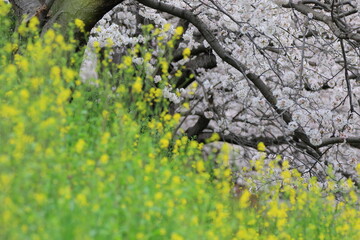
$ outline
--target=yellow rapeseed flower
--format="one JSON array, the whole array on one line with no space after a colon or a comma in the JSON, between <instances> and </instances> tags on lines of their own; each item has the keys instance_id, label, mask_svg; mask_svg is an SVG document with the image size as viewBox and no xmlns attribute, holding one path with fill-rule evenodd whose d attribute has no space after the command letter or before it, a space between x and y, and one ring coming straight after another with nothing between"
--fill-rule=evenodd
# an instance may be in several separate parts
<instances>
[{"instance_id":1,"label":"yellow rapeseed flower","mask_svg":"<svg viewBox=\"0 0 360 240\"><path fill-rule=\"evenodd\" d=\"M56 66L55 66L51 68L50 73L50 78L56 82L60 81L61 77L61 71L60 67Z\"/></svg>"},{"instance_id":2,"label":"yellow rapeseed flower","mask_svg":"<svg viewBox=\"0 0 360 240\"><path fill-rule=\"evenodd\" d=\"M107 47L111 47L114 46L114 42L113 39L109 38L106 40L106 45Z\"/></svg>"},{"instance_id":3,"label":"yellow rapeseed flower","mask_svg":"<svg viewBox=\"0 0 360 240\"><path fill-rule=\"evenodd\" d=\"M264 143L263 142L259 142L257 145L257 150L262 152L266 151L266 148Z\"/></svg>"},{"instance_id":4,"label":"yellow rapeseed flower","mask_svg":"<svg viewBox=\"0 0 360 240\"><path fill-rule=\"evenodd\" d=\"M108 119L110 114L109 111L105 110L103 110L102 113L103 118L106 120Z\"/></svg>"},{"instance_id":5,"label":"yellow rapeseed flower","mask_svg":"<svg viewBox=\"0 0 360 240\"><path fill-rule=\"evenodd\" d=\"M191 51L190 48L185 48L182 53L182 54L185 59L189 57L191 55Z\"/></svg>"},{"instance_id":6,"label":"yellow rapeseed flower","mask_svg":"<svg viewBox=\"0 0 360 240\"><path fill-rule=\"evenodd\" d=\"M137 93L141 93L142 91L142 87L143 87L142 83L141 78L137 78L133 85L132 86L132 92Z\"/></svg>"},{"instance_id":7,"label":"yellow rapeseed flower","mask_svg":"<svg viewBox=\"0 0 360 240\"><path fill-rule=\"evenodd\" d=\"M62 70L64 78L66 82L72 82L75 78L77 76L77 72L69 68L65 67Z\"/></svg>"},{"instance_id":8,"label":"yellow rapeseed flower","mask_svg":"<svg viewBox=\"0 0 360 240\"><path fill-rule=\"evenodd\" d=\"M172 233L171 236L171 240L184 240L184 238L180 235L176 233Z\"/></svg>"},{"instance_id":9,"label":"yellow rapeseed flower","mask_svg":"<svg viewBox=\"0 0 360 240\"><path fill-rule=\"evenodd\" d=\"M150 31L154 29L154 25L150 24L146 25L143 26L143 27L146 31Z\"/></svg>"},{"instance_id":10,"label":"yellow rapeseed flower","mask_svg":"<svg viewBox=\"0 0 360 240\"><path fill-rule=\"evenodd\" d=\"M9 105L2 105L0 108L0 116L6 117L10 118L16 116L20 113L20 111L14 107Z\"/></svg>"},{"instance_id":11,"label":"yellow rapeseed flower","mask_svg":"<svg viewBox=\"0 0 360 240\"><path fill-rule=\"evenodd\" d=\"M199 172L204 172L205 170L205 166L203 161L201 160L200 160L196 162L196 170Z\"/></svg>"},{"instance_id":12,"label":"yellow rapeseed flower","mask_svg":"<svg viewBox=\"0 0 360 240\"><path fill-rule=\"evenodd\" d=\"M172 179L172 183L176 185L180 184L181 182L181 178L178 176L174 176Z\"/></svg>"},{"instance_id":13,"label":"yellow rapeseed flower","mask_svg":"<svg viewBox=\"0 0 360 240\"><path fill-rule=\"evenodd\" d=\"M25 72L27 72L29 69L29 61L24 57L18 54L17 53L14 57L16 63L19 67L19 68Z\"/></svg>"},{"instance_id":14,"label":"yellow rapeseed flower","mask_svg":"<svg viewBox=\"0 0 360 240\"><path fill-rule=\"evenodd\" d=\"M44 204L46 200L46 196L42 193L35 193L34 196L35 201L40 205Z\"/></svg>"},{"instance_id":15,"label":"yellow rapeseed flower","mask_svg":"<svg viewBox=\"0 0 360 240\"><path fill-rule=\"evenodd\" d=\"M137 233L136 235L136 239L139 240L141 240L145 238L145 235L142 233Z\"/></svg>"},{"instance_id":16,"label":"yellow rapeseed flower","mask_svg":"<svg viewBox=\"0 0 360 240\"><path fill-rule=\"evenodd\" d=\"M33 32L34 32L38 31L38 27L40 23L39 19L37 17L33 17L30 21L28 26L30 31Z\"/></svg>"},{"instance_id":17,"label":"yellow rapeseed flower","mask_svg":"<svg viewBox=\"0 0 360 240\"><path fill-rule=\"evenodd\" d=\"M173 116L173 118L176 123L179 122L179 121L181 117L181 115L179 113L175 113Z\"/></svg>"},{"instance_id":18,"label":"yellow rapeseed flower","mask_svg":"<svg viewBox=\"0 0 360 240\"><path fill-rule=\"evenodd\" d=\"M162 228L159 230L160 235L164 236L166 233L166 229Z\"/></svg>"},{"instance_id":19,"label":"yellow rapeseed flower","mask_svg":"<svg viewBox=\"0 0 360 240\"><path fill-rule=\"evenodd\" d=\"M175 35L178 36L182 35L184 31L184 28L182 26L178 26L175 30Z\"/></svg>"},{"instance_id":20,"label":"yellow rapeseed flower","mask_svg":"<svg viewBox=\"0 0 360 240\"><path fill-rule=\"evenodd\" d=\"M39 77L35 77L30 79L31 85L32 88L36 90L37 89L41 86L42 86L43 82L44 82L44 78Z\"/></svg>"},{"instance_id":21,"label":"yellow rapeseed flower","mask_svg":"<svg viewBox=\"0 0 360 240\"><path fill-rule=\"evenodd\" d=\"M71 188L68 186L64 187L61 187L59 190L59 194L60 196L65 198L66 199L70 199L71 197Z\"/></svg>"},{"instance_id":22,"label":"yellow rapeseed flower","mask_svg":"<svg viewBox=\"0 0 360 240\"><path fill-rule=\"evenodd\" d=\"M155 36L159 35L161 32L162 31L158 28L157 28L153 31L152 35Z\"/></svg>"},{"instance_id":23,"label":"yellow rapeseed flower","mask_svg":"<svg viewBox=\"0 0 360 240\"><path fill-rule=\"evenodd\" d=\"M7 15L10 11L11 7L11 4L8 4L1 0L0 3L0 16L3 17Z\"/></svg>"},{"instance_id":24,"label":"yellow rapeseed flower","mask_svg":"<svg viewBox=\"0 0 360 240\"><path fill-rule=\"evenodd\" d=\"M163 119L165 120L163 121L170 121L171 119L171 115L170 114L166 114ZM360 165L359 164L359 166L360 166Z\"/></svg>"},{"instance_id":25,"label":"yellow rapeseed flower","mask_svg":"<svg viewBox=\"0 0 360 240\"><path fill-rule=\"evenodd\" d=\"M51 44L54 40L56 36L56 34L54 30L52 29L50 29L45 33L44 38L45 44L47 45Z\"/></svg>"},{"instance_id":26,"label":"yellow rapeseed flower","mask_svg":"<svg viewBox=\"0 0 360 240\"><path fill-rule=\"evenodd\" d=\"M132 64L132 57L130 56L124 56L123 59L123 63L127 66L131 66Z\"/></svg>"},{"instance_id":27,"label":"yellow rapeseed flower","mask_svg":"<svg viewBox=\"0 0 360 240\"><path fill-rule=\"evenodd\" d=\"M96 41L93 42L93 47L96 49L100 48L101 46L100 42Z\"/></svg>"},{"instance_id":28,"label":"yellow rapeseed flower","mask_svg":"<svg viewBox=\"0 0 360 240\"><path fill-rule=\"evenodd\" d=\"M101 139L101 143L102 145L106 145L107 144L109 139L111 135L110 132L106 132L102 135Z\"/></svg>"},{"instance_id":29,"label":"yellow rapeseed flower","mask_svg":"<svg viewBox=\"0 0 360 240\"><path fill-rule=\"evenodd\" d=\"M160 148L168 148L169 144L169 140L165 139L161 139L160 142Z\"/></svg>"},{"instance_id":30,"label":"yellow rapeseed flower","mask_svg":"<svg viewBox=\"0 0 360 240\"><path fill-rule=\"evenodd\" d=\"M167 74L168 72L169 67L169 63L165 60L163 60L158 63L161 65L162 73Z\"/></svg>"},{"instance_id":31,"label":"yellow rapeseed flower","mask_svg":"<svg viewBox=\"0 0 360 240\"><path fill-rule=\"evenodd\" d=\"M170 48L174 48L174 42L175 41L171 40L167 42L167 46Z\"/></svg>"},{"instance_id":32,"label":"yellow rapeseed flower","mask_svg":"<svg viewBox=\"0 0 360 240\"><path fill-rule=\"evenodd\" d=\"M17 30L18 32L21 36L25 36L25 34L26 34L28 30L24 24L21 24L18 28Z\"/></svg>"},{"instance_id":33,"label":"yellow rapeseed flower","mask_svg":"<svg viewBox=\"0 0 360 240\"><path fill-rule=\"evenodd\" d=\"M75 25L81 32L85 32L85 24L82 20L77 18L76 20L75 18Z\"/></svg>"},{"instance_id":34,"label":"yellow rapeseed flower","mask_svg":"<svg viewBox=\"0 0 360 240\"><path fill-rule=\"evenodd\" d=\"M161 200L163 197L163 193L159 192L157 192L154 197L155 197L156 200Z\"/></svg>"},{"instance_id":35,"label":"yellow rapeseed flower","mask_svg":"<svg viewBox=\"0 0 360 240\"><path fill-rule=\"evenodd\" d=\"M29 98L30 94L28 90L24 89L22 89L19 94L20 94L21 99L25 101L27 101Z\"/></svg>"},{"instance_id":36,"label":"yellow rapeseed flower","mask_svg":"<svg viewBox=\"0 0 360 240\"><path fill-rule=\"evenodd\" d=\"M282 177L284 182L286 183L290 183L291 177L291 172L288 170L284 170L286 171L282 171L281 174Z\"/></svg>"},{"instance_id":37,"label":"yellow rapeseed flower","mask_svg":"<svg viewBox=\"0 0 360 240\"><path fill-rule=\"evenodd\" d=\"M152 54L148 52L146 53L145 53L144 57L144 61L147 62L149 62L151 60L152 56Z\"/></svg>"},{"instance_id":38,"label":"yellow rapeseed flower","mask_svg":"<svg viewBox=\"0 0 360 240\"><path fill-rule=\"evenodd\" d=\"M65 40L63 35L60 34L56 35L55 40L56 44L57 42L62 48L65 44Z\"/></svg>"},{"instance_id":39,"label":"yellow rapeseed flower","mask_svg":"<svg viewBox=\"0 0 360 240\"><path fill-rule=\"evenodd\" d=\"M360 176L360 163L359 164L358 163L356 167L356 171Z\"/></svg>"},{"instance_id":40,"label":"yellow rapeseed flower","mask_svg":"<svg viewBox=\"0 0 360 240\"><path fill-rule=\"evenodd\" d=\"M165 25L164 23L163 30L165 32L166 32L170 30L171 26L171 24L170 23L166 23Z\"/></svg>"},{"instance_id":41,"label":"yellow rapeseed flower","mask_svg":"<svg viewBox=\"0 0 360 240\"><path fill-rule=\"evenodd\" d=\"M78 205L81 206L87 206L88 204L87 198L85 194L81 193L77 195L75 200Z\"/></svg>"},{"instance_id":42,"label":"yellow rapeseed flower","mask_svg":"<svg viewBox=\"0 0 360 240\"><path fill-rule=\"evenodd\" d=\"M190 109L190 105L189 102L185 102L185 104L184 102L182 106L186 109L188 109L186 110Z\"/></svg>"},{"instance_id":43,"label":"yellow rapeseed flower","mask_svg":"<svg viewBox=\"0 0 360 240\"><path fill-rule=\"evenodd\" d=\"M58 95L56 102L59 105L61 105L66 102L69 98L71 94L71 90L69 89L63 89Z\"/></svg>"},{"instance_id":44,"label":"yellow rapeseed flower","mask_svg":"<svg viewBox=\"0 0 360 240\"><path fill-rule=\"evenodd\" d=\"M181 70L177 70L175 74L176 77L181 77L182 75L182 74Z\"/></svg>"},{"instance_id":45,"label":"yellow rapeseed flower","mask_svg":"<svg viewBox=\"0 0 360 240\"><path fill-rule=\"evenodd\" d=\"M212 142L220 140L220 137L218 133L213 133L212 136L207 140L210 142Z\"/></svg>"},{"instance_id":46,"label":"yellow rapeseed flower","mask_svg":"<svg viewBox=\"0 0 360 240\"><path fill-rule=\"evenodd\" d=\"M77 153L81 153L84 149L86 143L83 139L79 139L75 145L75 150Z\"/></svg>"},{"instance_id":47,"label":"yellow rapeseed flower","mask_svg":"<svg viewBox=\"0 0 360 240\"><path fill-rule=\"evenodd\" d=\"M157 97L158 98L162 96L162 89L158 88L156 88L154 93L155 97Z\"/></svg>"},{"instance_id":48,"label":"yellow rapeseed flower","mask_svg":"<svg viewBox=\"0 0 360 240\"><path fill-rule=\"evenodd\" d=\"M0 186L3 188L10 186L11 183L14 177L12 174L4 174L0 175Z\"/></svg>"},{"instance_id":49,"label":"yellow rapeseed flower","mask_svg":"<svg viewBox=\"0 0 360 240\"><path fill-rule=\"evenodd\" d=\"M86 165L90 167L97 165L95 164L97 163L93 160L89 159L86 161Z\"/></svg>"},{"instance_id":50,"label":"yellow rapeseed flower","mask_svg":"<svg viewBox=\"0 0 360 240\"><path fill-rule=\"evenodd\" d=\"M250 201L251 193L246 189L244 190L243 190L242 194L239 200L239 204L241 208L246 208L250 206Z\"/></svg>"},{"instance_id":51,"label":"yellow rapeseed flower","mask_svg":"<svg viewBox=\"0 0 360 240\"><path fill-rule=\"evenodd\" d=\"M100 158L100 162L103 164L107 164L109 160L109 156L107 154L103 154Z\"/></svg>"}]
</instances>

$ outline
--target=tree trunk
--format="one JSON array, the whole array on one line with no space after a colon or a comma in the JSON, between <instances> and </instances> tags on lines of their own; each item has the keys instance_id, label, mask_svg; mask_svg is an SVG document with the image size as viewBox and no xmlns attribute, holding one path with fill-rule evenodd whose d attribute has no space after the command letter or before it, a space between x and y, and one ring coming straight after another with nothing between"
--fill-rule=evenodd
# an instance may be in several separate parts
<instances>
[{"instance_id":1,"label":"tree trunk","mask_svg":"<svg viewBox=\"0 0 360 240\"><path fill-rule=\"evenodd\" d=\"M65 27L71 22L73 22L76 18L80 19L85 23L86 29L88 31L95 25L97 21L101 19L105 13L109 11L119 3L123 2L123 0L75 0L77 1L69 0L10 0L13 6L16 15L19 21L23 21L23 16L26 15L28 19L36 15L40 20L43 32L52 27L55 22Z\"/></svg>"}]
</instances>

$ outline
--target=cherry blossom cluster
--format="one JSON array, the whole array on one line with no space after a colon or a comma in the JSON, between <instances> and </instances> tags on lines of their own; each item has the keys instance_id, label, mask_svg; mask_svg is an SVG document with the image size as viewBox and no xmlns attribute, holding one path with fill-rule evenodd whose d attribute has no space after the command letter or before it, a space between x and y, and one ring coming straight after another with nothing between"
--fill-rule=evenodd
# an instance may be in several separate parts
<instances>
[{"instance_id":1,"label":"cherry blossom cluster","mask_svg":"<svg viewBox=\"0 0 360 240\"><path fill-rule=\"evenodd\" d=\"M326 172L326 167L333 166L338 178L355 173L354 167L360 162L360 152L359 147L346 140L359 137L360 131L360 52L360 41L338 37L347 29L346 34L359 34L360 20L359 7L355 1L338 1L337 6L326 0L315 1L311 4L298 0L276 0L270 1L248 0L213 0L177 1L163 0L162 2L191 12L202 21L227 53L246 67L245 73L241 73L222 59L214 50L210 53L216 56L216 67L208 68L199 68L194 71L197 90L191 84L184 89L174 89L174 86L164 89L164 97L169 98L191 121L184 129L194 124L194 118L203 116L210 121L204 132L218 132L233 138L235 144L242 146L241 151L237 155L239 162L249 156L248 147L235 139L267 139L269 152L283 155L289 158L290 164L305 173L311 171L321 176L320 172ZM89 42L89 47L98 42L105 46L108 38L113 40L115 52L120 52L142 41L144 36L139 35L139 26L145 22L161 28L169 22L173 26L169 33L179 24L179 17L140 5L135 1L125 1L103 18L94 29ZM188 47L194 52L201 47L210 49L211 45L194 25L188 24L178 48ZM268 87L268 91L276 100L276 104L271 103L253 83L246 74L254 74ZM171 64L175 71L191 61L195 61L199 57L195 54ZM185 111L180 106L185 101L190 101L190 111ZM309 139L308 143L294 135L299 131ZM284 120L285 113L290 115L290 120ZM341 20L333 22L334 14ZM344 139L331 144L332 139ZM139 23L138 18L146 19ZM154 69L150 67L149 72Z\"/></svg>"}]
</instances>

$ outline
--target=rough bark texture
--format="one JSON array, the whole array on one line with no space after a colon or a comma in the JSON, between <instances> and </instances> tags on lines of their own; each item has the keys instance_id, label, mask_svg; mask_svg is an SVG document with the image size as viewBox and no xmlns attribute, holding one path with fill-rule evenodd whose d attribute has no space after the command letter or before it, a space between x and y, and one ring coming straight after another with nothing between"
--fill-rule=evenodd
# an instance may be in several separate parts
<instances>
[{"instance_id":1,"label":"rough bark texture","mask_svg":"<svg viewBox=\"0 0 360 240\"><path fill-rule=\"evenodd\" d=\"M90 30L103 15L109 11L118 4L124 0L115 0L111 1L107 0L79 0L75 1L71 0L56 0L50 9L48 15L50 19L45 26L43 30L46 30L52 26L55 23L65 26L70 22L74 21L77 18L83 20L86 26L86 30Z\"/></svg>"},{"instance_id":2,"label":"rough bark texture","mask_svg":"<svg viewBox=\"0 0 360 240\"><path fill-rule=\"evenodd\" d=\"M45 31L52 27L55 22L63 26L67 26L69 22L73 22L77 18L83 20L86 26L86 30L90 30L95 24L104 14L123 1L124 0L75 0L77 1L69 0L11 0L16 14L19 19L20 20L24 14L31 16L38 16L43 26L43 31Z\"/></svg>"},{"instance_id":3,"label":"rough bark texture","mask_svg":"<svg viewBox=\"0 0 360 240\"><path fill-rule=\"evenodd\" d=\"M14 9L16 15L18 16L34 14L38 8L40 8L42 4L41 3L40 1L36 0L10 0Z\"/></svg>"}]
</instances>

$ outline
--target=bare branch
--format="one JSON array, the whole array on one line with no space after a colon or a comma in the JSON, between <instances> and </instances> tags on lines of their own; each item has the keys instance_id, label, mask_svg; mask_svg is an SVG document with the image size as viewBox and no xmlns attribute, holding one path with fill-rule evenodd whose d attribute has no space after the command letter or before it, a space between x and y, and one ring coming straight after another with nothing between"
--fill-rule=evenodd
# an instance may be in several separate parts
<instances>
[{"instance_id":1,"label":"bare branch","mask_svg":"<svg viewBox=\"0 0 360 240\"><path fill-rule=\"evenodd\" d=\"M292 8L301 13L307 16L310 14L313 16L313 19L320 21L326 24L334 34L337 37L341 39L350 39L355 41L360 42L360 34L356 32L352 31L343 27L339 27L333 20L331 16L328 16L323 13L319 11L317 11L308 6L301 3L295 4L291 2L290 3L283 5L283 7L288 8ZM337 16L338 18L345 17L340 15L341 16Z\"/></svg>"}]
</instances>

